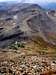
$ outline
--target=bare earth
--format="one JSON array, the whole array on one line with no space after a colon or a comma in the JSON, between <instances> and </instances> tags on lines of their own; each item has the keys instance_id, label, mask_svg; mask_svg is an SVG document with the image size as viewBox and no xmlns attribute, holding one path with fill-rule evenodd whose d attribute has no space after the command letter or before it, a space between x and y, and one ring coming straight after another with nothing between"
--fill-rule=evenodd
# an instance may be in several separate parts
<instances>
[{"instance_id":1,"label":"bare earth","mask_svg":"<svg viewBox=\"0 0 56 75\"><path fill-rule=\"evenodd\" d=\"M48 52L47 53L36 50L38 48L35 47L34 49L33 41L31 45L31 43L28 43L28 45L26 44L25 48L20 48L17 50L7 49L1 50L0 48L0 75L56 75L56 63L55 56L53 57L52 53Z\"/></svg>"}]
</instances>

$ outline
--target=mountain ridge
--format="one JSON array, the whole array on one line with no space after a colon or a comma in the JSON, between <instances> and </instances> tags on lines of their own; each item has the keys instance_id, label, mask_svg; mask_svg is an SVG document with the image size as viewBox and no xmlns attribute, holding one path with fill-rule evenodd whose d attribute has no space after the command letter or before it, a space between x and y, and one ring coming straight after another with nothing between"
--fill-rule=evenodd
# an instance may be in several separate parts
<instances>
[{"instance_id":1,"label":"mountain ridge","mask_svg":"<svg viewBox=\"0 0 56 75\"><path fill-rule=\"evenodd\" d=\"M1 16L0 21L0 28L1 26L0 33L0 45L1 43L0 47L6 47L4 46L8 45L16 41L25 40L26 39L27 40L31 38L40 36L41 37L47 42L49 43L56 44L55 39L48 38L50 37L48 33L50 32L51 34L51 32L55 33L56 29L55 31L56 25L52 20L53 19L50 19L44 10L39 6L35 4L31 5L33 4L29 5L26 5L24 4L22 5L21 6L22 9L17 8L20 6L18 6L18 5L14 7L10 10L8 10L9 14L7 12L5 15L5 13ZM18 9L16 11L15 8L16 8ZM7 44L5 45L5 41ZM52 35L51 36L52 38Z\"/></svg>"}]
</instances>

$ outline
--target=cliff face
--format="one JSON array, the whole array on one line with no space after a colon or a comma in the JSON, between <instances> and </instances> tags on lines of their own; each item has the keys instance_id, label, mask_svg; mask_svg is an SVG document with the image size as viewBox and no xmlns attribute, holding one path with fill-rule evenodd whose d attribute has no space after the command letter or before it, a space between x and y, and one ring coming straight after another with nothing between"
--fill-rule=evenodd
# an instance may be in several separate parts
<instances>
[{"instance_id":1,"label":"cliff face","mask_svg":"<svg viewBox=\"0 0 56 75\"><path fill-rule=\"evenodd\" d=\"M31 39L31 38L40 36L42 38L47 42L54 44L56 44L56 40L55 42L56 38L56 24L44 11L41 7L35 4L16 4L12 6L11 5L10 9L7 10L6 13L0 13L1 17L0 18L0 47L5 47L14 42L15 41L19 41Z\"/></svg>"}]
</instances>

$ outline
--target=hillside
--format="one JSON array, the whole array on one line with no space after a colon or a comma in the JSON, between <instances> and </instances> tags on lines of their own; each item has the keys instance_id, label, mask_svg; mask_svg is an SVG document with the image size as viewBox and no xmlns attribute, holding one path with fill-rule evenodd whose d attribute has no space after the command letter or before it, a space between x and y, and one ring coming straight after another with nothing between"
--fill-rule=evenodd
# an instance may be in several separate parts
<instances>
[{"instance_id":1,"label":"hillside","mask_svg":"<svg viewBox=\"0 0 56 75\"><path fill-rule=\"evenodd\" d=\"M0 47L5 47L16 41L25 40L31 39L33 37L38 37L39 36L43 38L46 42L51 43L55 45L56 43L55 39L50 38L48 37L52 37L51 33L54 33L53 36L56 36L56 32L55 34L56 30L56 24L51 20L53 19L50 19L43 9L39 6L35 4L31 5L33 4L16 4L18 5L14 4L16 5L10 6L10 9L5 12L7 13L0 13L2 14L0 18L0 45L1 43ZM6 41L6 46L5 44Z\"/></svg>"}]
</instances>

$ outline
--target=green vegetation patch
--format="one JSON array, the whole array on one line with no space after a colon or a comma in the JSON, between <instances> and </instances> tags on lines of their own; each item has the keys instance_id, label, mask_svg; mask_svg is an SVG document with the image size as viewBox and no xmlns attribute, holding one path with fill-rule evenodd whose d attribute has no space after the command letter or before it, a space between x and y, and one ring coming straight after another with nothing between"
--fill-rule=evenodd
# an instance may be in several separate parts
<instances>
[{"instance_id":1,"label":"green vegetation patch","mask_svg":"<svg viewBox=\"0 0 56 75\"><path fill-rule=\"evenodd\" d=\"M25 48L25 44L23 43L17 42L16 40L16 42L8 46L9 49L13 49L18 50L20 48Z\"/></svg>"}]
</instances>

